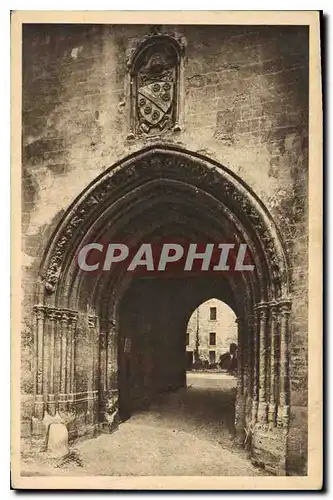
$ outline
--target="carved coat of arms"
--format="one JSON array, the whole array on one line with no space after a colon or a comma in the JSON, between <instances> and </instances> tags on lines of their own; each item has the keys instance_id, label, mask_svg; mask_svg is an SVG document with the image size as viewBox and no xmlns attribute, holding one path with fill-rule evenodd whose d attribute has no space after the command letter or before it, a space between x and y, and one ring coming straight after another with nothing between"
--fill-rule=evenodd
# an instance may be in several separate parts
<instances>
[{"instance_id":1,"label":"carved coat of arms","mask_svg":"<svg viewBox=\"0 0 333 500\"><path fill-rule=\"evenodd\" d=\"M155 130L160 131L166 128L170 128L173 120L175 89L175 82L176 78L175 63L172 57L167 53L155 52L148 57L142 66L138 76L137 85L136 101L138 121L138 133L148 133Z\"/></svg>"},{"instance_id":2,"label":"carved coat of arms","mask_svg":"<svg viewBox=\"0 0 333 500\"><path fill-rule=\"evenodd\" d=\"M163 129L165 125L170 119L167 114L171 107L173 100L173 83L160 81L142 87L138 89L138 109L140 117L141 127L145 132L148 132L151 126L159 126L160 129Z\"/></svg>"}]
</instances>

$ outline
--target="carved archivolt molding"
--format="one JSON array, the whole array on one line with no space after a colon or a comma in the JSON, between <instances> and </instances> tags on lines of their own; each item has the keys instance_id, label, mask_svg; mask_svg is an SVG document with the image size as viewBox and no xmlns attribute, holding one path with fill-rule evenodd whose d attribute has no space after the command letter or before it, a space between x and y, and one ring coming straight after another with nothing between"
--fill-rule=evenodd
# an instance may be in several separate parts
<instances>
[{"instance_id":1,"label":"carved archivolt molding","mask_svg":"<svg viewBox=\"0 0 333 500\"><path fill-rule=\"evenodd\" d=\"M86 230L94 221L103 208L128 193L134 188L154 179L159 178L180 180L212 195L226 205L242 222L249 232L255 235L264 253L269 271L271 280L274 285L276 298L286 295L287 283L287 266L281 242L273 222L253 194L239 181L232 174L218 166L213 164L207 158L200 158L186 152L168 148L151 147L109 170L89 187L67 213L62 224L54 238L45 261L47 265L42 274L46 291L52 293L56 288L67 252L71 249L73 240L80 233L84 235Z\"/></svg>"}]
</instances>

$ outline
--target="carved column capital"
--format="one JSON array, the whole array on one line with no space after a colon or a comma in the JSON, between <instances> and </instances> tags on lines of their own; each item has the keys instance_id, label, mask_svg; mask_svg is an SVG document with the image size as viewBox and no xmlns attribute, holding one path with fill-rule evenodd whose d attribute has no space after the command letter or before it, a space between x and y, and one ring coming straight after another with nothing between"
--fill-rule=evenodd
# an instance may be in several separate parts
<instances>
[{"instance_id":1,"label":"carved column capital","mask_svg":"<svg viewBox=\"0 0 333 500\"><path fill-rule=\"evenodd\" d=\"M58 317L59 313L60 312L53 309L48 309L47 314L48 319L52 322L55 322Z\"/></svg>"},{"instance_id":2,"label":"carved column capital","mask_svg":"<svg viewBox=\"0 0 333 500\"><path fill-rule=\"evenodd\" d=\"M62 323L67 323L69 319L69 315L67 310L61 310L63 311L59 311L59 318Z\"/></svg>"},{"instance_id":3,"label":"carved column capital","mask_svg":"<svg viewBox=\"0 0 333 500\"><path fill-rule=\"evenodd\" d=\"M35 305L33 308L34 311L36 315L37 319L43 319L45 315L45 306L43 305Z\"/></svg>"},{"instance_id":4,"label":"carved column capital","mask_svg":"<svg viewBox=\"0 0 333 500\"><path fill-rule=\"evenodd\" d=\"M97 317L94 315L89 315L88 318L88 322L89 328L95 328L97 324Z\"/></svg>"},{"instance_id":5,"label":"carved column capital","mask_svg":"<svg viewBox=\"0 0 333 500\"><path fill-rule=\"evenodd\" d=\"M261 321L265 321L267 319L268 315L269 307L268 303L264 302L260 302L262 303L257 304L254 309L258 317Z\"/></svg>"},{"instance_id":6,"label":"carved column capital","mask_svg":"<svg viewBox=\"0 0 333 500\"><path fill-rule=\"evenodd\" d=\"M271 314L275 319L277 317L279 310L278 312L279 307L277 302L273 301L271 301L269 309Z\"/></svg>"},{"instance_id":7,"label":"carved column capital","mask_svg":"<svg viewBox=\"0 0 333 500\"><path fill-rule=\"evenodd\" d=\"M68 311L68 320L70 325L74 326L76 324L78 317L78 313L75 311Z\"/></svg>"},{"instance_id":8,"label":"carved column capital","mask_svg":"<svg viewBox=\"0 0 333 500\"><path fill-rule=\"evenodd\" d=\"M289 315L291 312L291 300L287 299L286 299L278 302L278 308L281 314L285 315Z\"/></svg>"},{"instance_id":9,"label":"carved column capital","mask_svg":"<svg viewBox=\"0 0 333 500\"><path fill-rule=\"evenodd\" d=\"M267 310L269 306L269 303L267 302L261 302L257 303L254 307L254 310L260 311L261 310Z\"/></svg>"}]
</instances>

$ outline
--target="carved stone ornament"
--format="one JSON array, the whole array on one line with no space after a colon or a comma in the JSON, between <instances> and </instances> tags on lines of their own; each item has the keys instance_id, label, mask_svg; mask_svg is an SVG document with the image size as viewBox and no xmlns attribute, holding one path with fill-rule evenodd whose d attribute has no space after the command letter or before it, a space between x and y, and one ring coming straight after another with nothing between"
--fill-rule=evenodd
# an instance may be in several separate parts
<instances>
[{"instance_id":1,"label":"carved stone ornament","mask_svg":"<svg viewBox=\"0 0 333 500\"><path fill-rule=\"evenodd\" d=\"M63 261L66 257L66 252L71 249L71 243L75 235L79 232L83 234L86 226L94 222L94 212L100 210L105 203L105 208L127 193L127 186L134 187L160 176L163 171L163 177L182 181L194 187L205 191L223 202L256 236L258 242L262 247L270 272L271 278L275 285L276 299L281 297L281 283L287 283L286 261L277 236L269 228L262 212L251 199L251 195L238 187L236 180L232 180L230 176L205 161L193 158L187 153L159 149L152 153L148 150L110 169L91 187L86 195L71 209L71 213L66 216L66 222L60 230L50 248L49 263L44 272L44 286L48 293L53 293L60 277Z\"/></svg>"},{"instance_id":2,"label":"carved stone ornament","mask_svg":"<svg viewBox=\"0 0 333 500\"><path fill-rule=\"evenodd\" d=\"M51 321L60 321L66 323L66 322L71 323L75 323L77 319L78 313L77 311L69 310L70 309L52 307L40 304L42 305L36 305L33 307L37 320L42 319L48 319Z\"/></svg>"},{"instance_id":3,"label":"carved stone ornament","mask_svg":"<svg viewBox=\"0 0 333 500\"><path fill-rule=\"evenodd\" d=\"M130 99L132 106L130 120L131 137L146 135L155 135L170 129L178 130L179 112L179 92L180 70L180 60L183 47L176 38L158 32L158 30L154 30L136 49L132 51L129 65L130 79Z\"/></svg>"},{"instance_id":4,"label":"carved stone ornament","mask_svg":"<svg viewBox=\"0 0 333 500\"><path fill-rule=\"evenodd\" d=\"M147 133L157 127L162 130L173 122L175 89L176 79L176 71L175 66L177 62L173 54L161 45L158 47L153 46L146 56L137 74L137 93L136 97L137 103L138 125L137 131L139 134L143 132Z\"/></svg>"}]
</instances>

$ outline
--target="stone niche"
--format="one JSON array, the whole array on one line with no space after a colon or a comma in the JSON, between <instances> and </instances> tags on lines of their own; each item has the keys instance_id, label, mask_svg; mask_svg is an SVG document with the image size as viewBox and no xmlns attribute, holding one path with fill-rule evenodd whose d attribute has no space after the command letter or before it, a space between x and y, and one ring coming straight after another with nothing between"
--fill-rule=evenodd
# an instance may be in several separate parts
<instances>
[{"instance_id":1,"label":"stone niche","mask_svg":"<svg viewBox=\"0 0 333 500\"><path fill-rule=\"evenodd\" d=\"M184 42L182 38L154 30L152 34L148 35L134 48L128 50L128 68L129 72L128 95L130 104L129 115L130 130L127 138L131 140L137 137L154 137L169 131L177 132L181 130L180 122L181 116L180 99L182 80L182 55L184 51Z\"/></svg>"}]
</instances>

